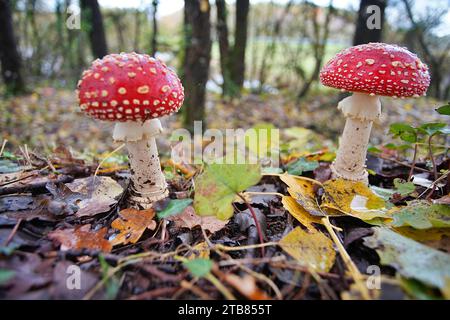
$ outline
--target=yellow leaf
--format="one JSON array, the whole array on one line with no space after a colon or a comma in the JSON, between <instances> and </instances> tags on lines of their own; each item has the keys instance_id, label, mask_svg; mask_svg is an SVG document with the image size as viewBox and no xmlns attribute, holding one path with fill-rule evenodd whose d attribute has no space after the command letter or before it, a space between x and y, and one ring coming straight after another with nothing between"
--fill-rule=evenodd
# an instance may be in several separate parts
<instances>
[{"instance_id":1,"label":"yellow leaf","mask_svg":"<svg viewBox=\"0 0 450 320\"><path fill-rule=\"evenodd\" d=\"M450 252L450 228L439 228L421 229L417 229L410 227L401 227L399 228L393 228L393 231L426 245L445 252Z\"/></svg>"},{"instance_id":2,"label":"yellow leaf","mask_svg":"<svg viewBox=\"0 0 450 320\"><path fill-rule=\"evenodd\" d=\"M313 179L308 179L287 174L283 174L279 176L281 180L288 185L288 192L298 203L301 206L310 214L316 216L324 216L324 214L320 208L315 195L314 186L316 183ZM320 182L316 182L318 183L320 186Z\"/></svg>"},{"instance_id":3,"label":"yellow leaf","mask_svg":"<svg viewBox=\"0 0 450 320\"><path fill-rule=\"evenodd\" d=\"M114 239L110 241L113 246L121 244L136 243L140 238L146 229L148 228L153 230L156 226L154 219L155 213L153 209L139 210L129 208L123 210L119 213L119 217L112 222L111 226L116 229L120 231L120 232Z\"/></svg>"},{"instance_id":4,"label":"yellow leaf","mask_svg":"<svg viewBox=\"0 0 450 320\"><path fill-rule=\"evenodd\" d=\"M200 258L209 259L210 255L210 250L208 244L204 241L195 245L192 249L193 249L191 254L188 257L189 260Z\"/></svg>"},{"instance_id":5,"label":"yellow leaf","mask_svg":"<svg viewBox=\"0 0 450 320\"><path fill-rule=\"evenodd\" d=\"M310 231L314 231L316 230L312 224L313 223L317 223L321 224L321 221L320 217L313 216L308 213L303 207L299 205L295 199L289 196L282 196L282 203L285 209L288 210L291 215L295 218Z\"/></svg>"},{"instance_id":6,"label":"yellow leaf","mask_svg":"<svg viewBox=\"0 0 450 320\"><path fill-rule=\"evenodd\" d=\"M296 260L300 264L310 267L319 272L328 272L334 264L336 254L331 240L320 231L308 232L303 230L299 227L296 228L280 240L279 244L281 248Z\"/></svg>"},{"instance_id":7,"label":"yellow leaf","mask_svg":"<svg viewBox=\"0 0 450 320\"><path fill-rule=\"evenodd\" d=\"M378 217L385 218L391 218L386 214L385 201L370 190L364 183L340 179L326 181L323 185L324 193L322 200L322 208L341 211L342 213L354 216L363 220L371 220Z\"/></svg>"}]
</instances>

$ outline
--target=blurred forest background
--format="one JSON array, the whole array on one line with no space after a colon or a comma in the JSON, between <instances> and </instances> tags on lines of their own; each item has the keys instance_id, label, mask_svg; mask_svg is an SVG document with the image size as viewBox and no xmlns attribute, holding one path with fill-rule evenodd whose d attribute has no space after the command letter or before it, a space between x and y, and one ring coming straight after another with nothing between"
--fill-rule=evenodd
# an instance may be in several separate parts
<instances>
[{"instance_id":1,"label":"blurred forest background","mask_svg":"<svg viewBox=\"0 0 450 320\"><path fill-rule=\"evenodd\" d=\"M429 65L432 77L428 98L408 101L387 100L384 104L390 121L419 119L432 112L437 102L450 100L450 17L448 0L275 0L271 1L175 0L131 1L129 5L119 1L74 0L0 0L0 54L2 70L0 117L1 138L17 146L23 144L50 149L60 143L87 150L106 151L111 142L109 124L100 124L86 118L78 111L75 90L80 74L93 60L109 53L134 51L154 55L175 69L182 79L187 94L182 113L167 120L165 126L192 128L193 120L205 120L209 127L247 127L270 123L280 127L302 126L319 131L328 138L335 139L343 126L343 120L334 107L340 92L320 85L318 75L323 64L339 50L352 45L379 41L407 46ZM376 4L381 10L381 29L370 30L364 26L369 16L365 9ZM380 124L373 139L382 141L385 125ZM81 15L81 24L77 26L77 15Z\"/></svg>"}]
</instances>

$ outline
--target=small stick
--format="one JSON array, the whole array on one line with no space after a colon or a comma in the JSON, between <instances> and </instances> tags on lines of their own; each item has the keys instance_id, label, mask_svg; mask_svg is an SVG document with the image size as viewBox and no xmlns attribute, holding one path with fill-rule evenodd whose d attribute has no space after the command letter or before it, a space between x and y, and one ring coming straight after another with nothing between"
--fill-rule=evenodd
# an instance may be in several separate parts
<instances>
[{"instance_id":1,"label":"small stick","mask_svg":"<svg viewBox=\"0 0 450 320\"><path fill-rule=\"evenodd\" d=\"M243 200L250 212L255 222L255 224L258 234L260 243L263 244L264 242L263 233L255 212L251 206L245 198L239 193L236 194ZM261 252L261 255L264 257L265 254L264 247L262 247L260 248Z\"/></svg>"},{"instance_id":2,"label":"small stick","mask_svg":"<svg viewBox=\"0 0 450 320\"><path fill-rule=\"evenodd\" d=\"M2 146L0 150L0 158L2 155L7 142L9 141L6 139L5 139L2 144Z\"/></svg>"},{"instance_id":3,"label":"small stick","mask_svg":"<svg viewBox=\"0 0 450 320\"><path fill-rule=\"evenodd\" d=\"M418 147L417 143L416 142L414 149L413 161L411 167L408 177L408 180L406 181L411 181L411 179L413 175L415 167L417 155Z\"/></svg>"},{"instance_id":4,"label":"small stick","mask_svg":"<svg viewBox=\"0 0 450 320\"><path fill-rule=\"evenodd\" d=\"M362 281L363 281L363 277L359 270L353 262L342 244L334 231L328 218L329 217L323 217L322 221L337 247L340 253L343 260L350 272L354 280L356 285L361 292L362 296L365 300L371 300L370 294L367 288Z\"/></svg>"},{"instance_id":5,"label":"small stick","mask_svg":"<svg viewBox=\"0 0 450 320\"><path fill-rule=\"evenodd\" d=\"M16 233L17 233L19 226L22 221L22 218L19 218L13 229L6 240L5 239L4 246L8 246L11 241Z\"/></svg>"}]
</instances>

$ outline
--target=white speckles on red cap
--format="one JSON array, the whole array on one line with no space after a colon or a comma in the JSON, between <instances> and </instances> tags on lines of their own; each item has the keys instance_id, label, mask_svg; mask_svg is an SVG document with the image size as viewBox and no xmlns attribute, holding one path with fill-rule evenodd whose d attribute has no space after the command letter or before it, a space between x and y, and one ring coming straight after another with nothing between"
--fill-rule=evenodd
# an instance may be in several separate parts
<instances>
[{"instance_id":1,"label":"white speckles on red cap","mask_svg":"<svg viewBox=\"0 0 450 320\"><path fill-rule=\"evenodd\" d=\"M320 73L320 80L324 85L352 92L360 92L379 95L397 97L417 97L425 94L430 83L430 77L427 66L421 62L417 56L406 49L395 45L380 43L370 43L348 48L340 52L327 63L322 69ZM354 75L349 78L349 74Z\"/></svg>"},{"instance_id":2,"label":"white speckles on red cap","mask_svg":"<svg viewBox=\"0 0 450 320\"><path fill-rule=\"evenodd\" d=\"M82 78L78 84L79 91L78 95L81 110L95 118L111 121L144 121L151 118L156 118L176 112L182 105L184 98L183 88L177 75L162 62L144 54L126 53L108 55L103 58L92 63L91 68L83 72Z\"/></svg>"}]
</instances>

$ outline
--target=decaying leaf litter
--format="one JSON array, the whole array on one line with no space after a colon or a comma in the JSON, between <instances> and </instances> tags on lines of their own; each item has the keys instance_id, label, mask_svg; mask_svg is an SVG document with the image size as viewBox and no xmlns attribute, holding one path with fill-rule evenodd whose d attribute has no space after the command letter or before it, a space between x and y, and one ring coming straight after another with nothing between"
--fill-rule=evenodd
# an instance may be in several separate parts
<instances>
[{"instance_id":1,"label":"decaying leaf litter","mask_svg":"<svg viewBox=\"0 0 450 320\"><path fill-rule=\"evenodd\" d=\"M153 209L138 213L124 207L129 175L126 158L119 152L102 161L116 147L103 145L104 154L82 154L75 148L47 146L47 151L7 141L2 149L0 183L0 290L2 298L73 298L96 299L108 298L135 299L182 298L317 299L449 298L450 275L448 267L449 251L448 171L449 163L447 151L440 151L436 158L440 180L436 183L426 153L419 154L414 177L409 179L411 159L382 139L369 159L371 187L339 180L330 181L329 165L334 156L335 144L296 123L281 132L281 171L276 173L252 166L197 166L175 163L162 156L164 171L170 187L170 199L158 202ZM82 290L74 292L61 285L72 265L81 267ZM380 290L367 288L373 266L379 266L381 271ZM259 119L253 119L254 127L265 127ZM219 112L226 114L230 109L218 104ZM217 193L205 195L210 189L212 183ZM429 196L434 184L437 189Z\"/></svg>"}]
</instances>

